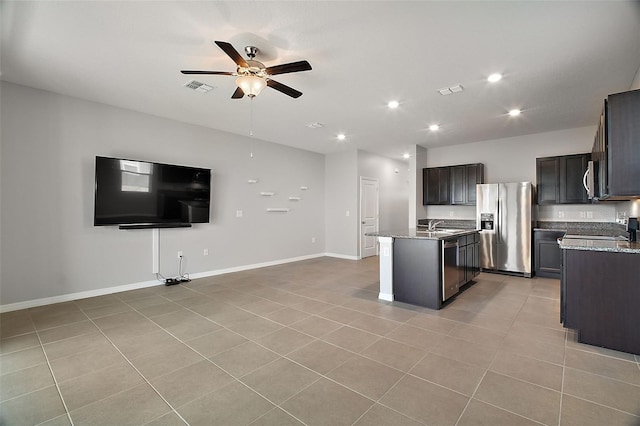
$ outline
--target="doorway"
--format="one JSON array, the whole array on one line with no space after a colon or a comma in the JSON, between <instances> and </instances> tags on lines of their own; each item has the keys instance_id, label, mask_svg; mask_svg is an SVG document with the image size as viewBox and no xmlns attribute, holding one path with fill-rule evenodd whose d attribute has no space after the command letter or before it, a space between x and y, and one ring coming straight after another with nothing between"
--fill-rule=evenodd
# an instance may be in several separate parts
<instances>
[{"instance_id":1,"label":"doorway","mask_svg":"<svg viewBox=\"0 0 640 426\"><path fill-rule=\"evenodd\" d=\"M367 236L364 234L372 232L378 232L379 220L379 185L377 179L360 177L360 258L363 258L377 255L377 237Z\"/></svg>"}]
</instances>

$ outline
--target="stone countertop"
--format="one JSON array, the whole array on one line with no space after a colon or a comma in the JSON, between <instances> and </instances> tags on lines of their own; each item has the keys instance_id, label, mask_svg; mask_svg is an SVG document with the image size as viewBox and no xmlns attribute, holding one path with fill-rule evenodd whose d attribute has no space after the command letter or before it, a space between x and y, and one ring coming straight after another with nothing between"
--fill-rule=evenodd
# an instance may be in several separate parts
<instances>
[{"instance_id":1,"label":"stone countertop","mask_svg":"<svg viewBox=\"0 0 640 426\"><path fill-rule=\"evenodd\" d=\"M434 231L423 231L422 229L412 228L407 228L401 230L381 231L377 232L367 233L364 235L378 237L390 237L395 238L416 239L441 240L450 239L456 237L473 234L480 231L473 229L445 229L447 230L437 229Z\"/></svg>"},{"instance_id":2,"label":"stone countertop","mask_svg":"<svg viewBox=\"0 0 640 426\"><path fill-rule=\"evenodd\" d=\"M627 253L640 254L640 242L616 241L608 240L586 239L563 238L558 240L558 243L561 249L597 251Z\"/></svg>"}]
</instances>

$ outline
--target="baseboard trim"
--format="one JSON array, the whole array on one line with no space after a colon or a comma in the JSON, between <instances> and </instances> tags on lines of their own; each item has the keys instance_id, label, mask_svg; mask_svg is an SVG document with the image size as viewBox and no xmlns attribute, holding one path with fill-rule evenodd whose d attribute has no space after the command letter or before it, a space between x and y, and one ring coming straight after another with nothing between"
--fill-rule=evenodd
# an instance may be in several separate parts
<instances>
[{"instance_id":1,"label":"baseboard trim","mask_svg":"<svg viewBox=\"0 0 640 426\"><path fill-rule=\"evenodd\" d=\"M110 294L127 291L162 285L163 284L156 280L141 282L106 288L67 294L45 298L37 299L21 302L11 303L13 304L0 305L0 313L10 312L16 310L25 309L52 304L65 302Z\"/></svg>"},{"instance_id":2,"label":"baseboard trim","mask_svg":"<svg viewBox=\"0 0 640 426\"><path fill-rule=\"evenodd\" d=\"M196 279L236 272L240 272L255 269L272 266L312 259L325 256L325 253L318 253L316 254L308 255L272 261L234 267L197 273L189 274L191 279Z\"/></svg>"},{"instance_id":3,"label":"baseboard trim","mask_svg":"<svg viewBox=\"0 0 640 426\"><path fill-rule=\"evenodd\" d=\"M393 302L394 300L393 294L389 294L380 292L379 295L379 299L382 300L386 301Z\"/></svg>"},{"instance_id":4,"label":"baseboard trim","mask_svg":"<svg viewBox=\"0 0 640 426\"><path fill-rule=\"evenodd\" d=\"M348 260L360 260L360 257L358 256L345 255L341 254L333 253L324 253L325 256Z\"/></svg>"},{"instance_id":5,"label":"baseboard trim","mask_svg":"<svg viewBox=\"0 0 640 426\"><path fill-rule=\"evenodd\" d=\"M127 291L151 287L163 284L156 280L134 283L118 286L67 294L45 298L13 303L4 305L0 305L0 313L10 312L16 310L25 309L52 304L100 296ZM203 272L189 274L191 279L203 278L211 276L220 275L234 272L238 272L265 267L278 265L316 258L327 256L332 257L339 257L324 253L314 254L247 265Z\"/></svg>"}]
</instances>

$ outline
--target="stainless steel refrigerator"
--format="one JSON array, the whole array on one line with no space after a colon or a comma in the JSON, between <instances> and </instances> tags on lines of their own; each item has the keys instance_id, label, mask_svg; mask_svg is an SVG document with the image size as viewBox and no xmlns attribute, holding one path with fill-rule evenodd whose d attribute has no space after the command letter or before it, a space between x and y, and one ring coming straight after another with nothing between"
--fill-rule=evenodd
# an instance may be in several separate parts
<instances>
[{"instance_id":1,"label":"stainless steel refrigerator","mask_svg":"<svg viewBox=\"0 0 640 426\"><path fill-rule=\"evenodd\" d=\"M477 226L480 231L480 270L521 274L527 277L531 277L532 269L531 241L532 229L532 209L533 191L531 182L520 182L516 183L478 184L476 188L477 194Z\"/></svg>"}]
</instances>

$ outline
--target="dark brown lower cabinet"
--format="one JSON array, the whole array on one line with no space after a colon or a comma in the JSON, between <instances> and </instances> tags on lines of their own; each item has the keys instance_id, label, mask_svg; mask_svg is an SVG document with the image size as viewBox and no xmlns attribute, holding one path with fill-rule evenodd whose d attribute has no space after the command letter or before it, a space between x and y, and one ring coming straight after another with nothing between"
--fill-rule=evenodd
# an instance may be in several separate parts
<instances>
[{"instance_id":1,"label":"dark brown lower cabinet","mask_svg":"<svg viewBox=\"0 0 640 426\"><path fill-rule=\"evenodd\" d=\"M560 279L561 273L562 253L557 241L558 238L562 238L565 233L564 231L546 230L534 230L534 255L535 275L541 277L553 278Z\"/></svg>"},{"instance_id":2,"label":"dark brown lower cabinet","mask_svg":"<svg viewBox=\"0 0 640 426\"><path fill-rule=\"evenodd\" d=\"M577 330L579 342L640 355L640 287L638 277L640 277L640 254L617 252L608 252L564 249L563 254L563 266L561 300L561 318L565 327Z\"/></svg>"}]
</instances>

